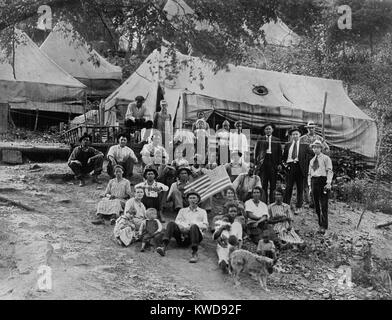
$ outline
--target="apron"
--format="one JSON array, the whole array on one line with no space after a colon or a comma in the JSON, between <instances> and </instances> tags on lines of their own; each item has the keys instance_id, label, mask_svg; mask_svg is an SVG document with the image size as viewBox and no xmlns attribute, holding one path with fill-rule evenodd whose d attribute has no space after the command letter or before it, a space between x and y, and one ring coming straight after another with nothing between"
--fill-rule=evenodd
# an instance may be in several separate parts
<instances>
[{"instance_id":1,"label":"apron","mask_svg":"<svg viewBox=\"0 0 392 320\"><path fill-rule=\"evenodd\" d=\"M146 209L153 208L155 208L159 213L160 207L160 201L159 194L158 192L154 192L156 195L156 197L152 196L148 196L146 195L147 193L145 192L143 197L141 201L143 201L142 202L146 208ZM148 186L147 189L149 188Z\"/></svg>"}]
</instances>

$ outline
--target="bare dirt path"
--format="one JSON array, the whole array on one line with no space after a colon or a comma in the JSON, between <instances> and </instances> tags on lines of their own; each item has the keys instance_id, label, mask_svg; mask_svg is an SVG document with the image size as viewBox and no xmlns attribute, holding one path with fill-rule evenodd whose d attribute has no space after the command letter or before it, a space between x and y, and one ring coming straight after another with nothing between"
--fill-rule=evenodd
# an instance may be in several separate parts
<instances>
[{"instance_id":1,"label":"bare dirt path","mask_svg":"<svg viewBox=\"0 0 392 320\"><path fill-rule=\"evenodd\" d=\"M35 211L28 211L0 200L0 299L225 299L352 299L377 296L372 288L362 294L357 288L345 293L335 289L339 275L335 257L324 258L324 251L334 246L351 244L357 236L370 235L373 240L374 256L392 260L392 236L389 228L375 229L374 225L390 220L390 216L379 213L366 212L359 231L354 229L361 212L341 203L332 202L330 219L331 235L323 239L317 239L313 231L317 229L316 219L311 211L307 210L295 218L295 227L308 244L306 252L281 252L281 271L273 274L268 280L271 293L262 292L256 281L247 276L241 276L241 287L234 288L232 280L218 269L214 243L211 238L211 234L207 234L201 245L198 264L188 263L190 249L170 249L164 258L151 251L139 253L140 242L128 248L122 248L112 241L112 225L96 226L90 224L99 198L109 177L103 175L104 184L97 186L90 183L82 189L71 180L52 179L70 172L65 163L45 163L38 166L25 165L15 166L0 166L0 196L22 203ZM53 286L49 291L39 291L37 283L40 276L37 272L42 265L51 266ZM169 215L166 220L175 218Z\"/></svg>"},{"instance_id":2,"label":"bare dirt path","mask_svg":"<svg viewBox=\"0 0 392 320\"><path fill-rule=\"evenodd\" d=\"M241 288L234 288L231 279L221 273L217 266L213 241L207 239L200 249L200 261L196 264L189 264L189 249L170 249L164 258L153 252L139 253L139 242L129 248L121 248L111 240L113 227L108 224L104 226L93 226L90 221L94 213L99 196L103 191L105 185L99 186L89 184L84 189L70 182L43 180L43 174L64 173L68 171L64 163L56 164L40 164L41 171L31 172L28 165L9 167L0 167L0 194L35 209L35 212L29 212L17 207L0 205L1 234L0 281L0 299L282 299L291 297L278 292L264 293L255 281L243 276ZM48 265L52 268L53 289L46 292L39 292L37 284L38 270L41 265Z\"/></svg>"}]
</instances>

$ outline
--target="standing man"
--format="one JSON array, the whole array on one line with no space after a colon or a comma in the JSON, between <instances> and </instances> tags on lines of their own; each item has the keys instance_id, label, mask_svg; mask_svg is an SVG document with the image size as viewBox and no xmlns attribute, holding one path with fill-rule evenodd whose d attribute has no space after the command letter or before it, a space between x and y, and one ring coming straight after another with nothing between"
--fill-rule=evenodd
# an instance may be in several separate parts
<instances>
[{"instance_id":1,"label":"standing man","mask_svg":"<svg viewBox=\"0 0 392 320\"><path fill-rule=\"evenodd\" d=\"M264 131L265 135L260 138L257 142L255 146L254 154L255 158L255 163L259 170L260 177L262 181L262 187L266 194L266 204L271 203L270 204L274 202L274 190L276 189L277 173L281 169L282 155L282 149L280 144L280 140L272 135L275 129L274 125L270 123L264 127ZM269 196L268 193L268 184L269 186Z\"/></svg>"},{"instance_id":2,"label":"standing man","mask_svg":"<svg viewBox=\"0 0 392 320\"><path fill-rule=\"evenodd\" d=\"M187 246L191 245L192 253L189 263L196 263L198 260L198 247L203 238L203 233L207 230L208 226L207 212L203 209L199 208L198 205L201 199L200 195L194 190L190 190L186 195L190 206L180 210L174 222L172 221L168 223L163 240L164 247L157 248L157 252L163 256L164 256L171 238L174 237L178 245Z\"/></svg>"},{"instance_id":3,"label":"standing man","mask_svg":"<svg viewBox=\"0 0 392 320\"><path fill-rule=\"evenodd\" d=\"M139 129L139 130L143 128L151 128L153 124L151 120L147 120L149 116L148 115L146 107L143 103L144 103L145 99L143 96L138 96L135 98L135 102L131 102L128 106L127 111L125 117L125 124L130 128Z\"/></svg>"},{"instance_id":4,"label":"standing man","mask_svg":"<svg viewBox=\"0 0 392 320\"><path fill-rule=\"evenodd\" d=\"M324 154L329 154L330 149L328 145L324 139L320 135L316 134L316 130L317 126L314 121L309 121L305 127L308 131L308 133L300 137L300 143L306 144L310 146L313 143L317 140L322 142L323 148L323 150L322 150ZM304 197L305 203L309 204L311 208L315 205L313 203L313 198L310 192L309 191L310 185L308 185L308 179L306 175L304 183ZM308 159L308 166L310 161L314 154L313 155L313 151L312 154ZM308 171L308 167L307 169L306 173Z\"/></svg>"},{"instance_id":5,"label":"standing man","mask_svg":"<svg viewBox=\"0 0 392 320\"><path fill-rule=\"evenodd\" d=\"M332 162L329 156L325 155L322 151L324 142L317 140L311 144L312 149L315 155L311 160L309 165L308 180L313 196L314 203L316 214L317 212L319 227L319 233L324 234L328 227L328 199L333 176L333 169Z\"/></svg>"},{"instance_id":6,"label":"standing man","mask_svg":"<svg viewBox=\"0 0 392 320\"><path fill-rule=\"evenodd\" d=\"M283 155L283 163L288 171L287 175L286 188L285 193L284 202L290 205L294 183L296 184L297 192L296 210L293 213L297 215L300 211L302 207L303 201L303 186L304 178L307 174L306 170L307 168L308 159L310 152L309 146L305 144L300 144L300 136L301 134L299 128L294 128L289 131L289 135L291 135L291 142L286 143Z\"/></svg>"},{"instance_id":7,"label":"standing man","mask_svg":"<svg viewBox=\"0 0 392 320\"><path fill-rule=\"evenodd\" d=\"M76 178L80 180L79 186L84 187L85 183L84 177L93 171L93 182L100 184L101 183L98 179L98 175L100 175L102 171L104 154L103 153L88 145L91 143L91 136L86 133L78 141L82 144L76 147L72 152L70 156L68 161L68 165L74 173Z\"/></svg>"},{"instance_id":8,"label":"standing man","mask_svg":"<svg viewBox=\"0 0 392 320\"><path fill-rule=\"evenodd\" d=\"M172 123L171 125L172 118L167 109L168 105L166 101L161 99L160 103L161 111L155 113L153 127L159 131L161 133L163 146L166 142L166 138L168 138L170 142L172 139L172 129L171 131Z\"/></svg>"},{"instance_id":9,"label":"standing man","mask_svg":"<svg viewBox=\"0 0 392 320\"><path fill-rule=\"evenodd\" d=\"M117 165L121 165L124 169L124 178L128 179L128 180L132 177L133 173L133 169L134 163L137 163L138 161L136 156L132 149L127 146L126 145L128 141L127 135L121 133L118 137L118 145L111 146L108 152L107 156L108 160L107 171L108 175L112 178L114 178L114 167Z\"/></svg>"},{"instance_id":10,"label":"standing man","mask_svg":"<svg viewBox=\"0 0 392 320\"><path fill-rule=\"evenodd\" d=\"M244 157L244 159L248 159L246 157L246 153L249 152L249 147L247 139L244 133L242 133L242 121L240 120L236 122L235 121L234 127L235 125L236 132L230 134L229 146L230 152L231 153L235 150L239 151Z\"/></svg>"}]
</instances>

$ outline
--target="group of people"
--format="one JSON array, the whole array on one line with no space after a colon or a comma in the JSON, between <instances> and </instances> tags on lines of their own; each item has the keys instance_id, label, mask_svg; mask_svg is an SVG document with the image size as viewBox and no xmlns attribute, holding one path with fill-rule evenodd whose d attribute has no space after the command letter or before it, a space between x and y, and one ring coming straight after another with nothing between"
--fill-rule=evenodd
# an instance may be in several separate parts
<instances>
[{"instance_id":1,"label":"group of people","mask_svg":"<svg viewBox=\"0 0 392 320\"><path fill-rule=\"evenodd\" d=\"M294 128L289 131L290 141L286 143L283 150L279 139L273 136L275 128L273 124L267 124L264 128L264 135L258 138L254 151L254 160L246 162L243 156L249 149L250 144L242 131L242 121L236 122L236 135L230 134L230 124L226 120L215 136L219 150L224 145L230 156L229 163L224 163L221 151L216 159L209 157L206 164L205 155L195 154L190 160L185 157L183 148L176 150L173 161L162 144L162 135L153 133L150 142L145 145L140 153L143 166L143 181L132 188L130 182L133 172L133 166L139 161L132 149L127 146L128 138L126 134L119 134L117 145L111 146L107 154L107 173L111 178L102 197L97 206L97 217L91 222L97 225L102 224L108 219L114 227L114 237L121 246L128 246L137 241L141 241L141 252L151 244L159 254L164 256L172 238L181 246L191 246L192 252L190 262L198 261L198 248L206 233L210 229L216 242L220 268L227 271L230 252L241 247L244 239L248 238L258 245L258 253L272 257L276 257L275 247L282 248L293 246L300 246L304 243L292 226L293 222L293 213L290 207L294 183L298 192L294 214L298 214L303 202L303 192L310 194L318 217L319 233L324 233L328 226L328 197L333 175L332 162L327 154L329 149L325 141L315 133L316 125L310 121L307 125L308 133L302 137L299 128ZM185 191L188 185L218 165L225 165L233 186L222 193L223 205L218 209L219 214L211 218L210 214L213 206L212 197L202 202L200 195L194 190ZM91 137L85 133L80 140L81 145L74 149L69 159L68 165L73 171L81 186L85 186L85 177L92 172L93 182L100 183L98 177L103 170L104 154L90 146ZM166 203L172 203L176 219L165 224L162 213ZM200 130L208 130L208 123L200 115L193 128L197 137ZM277 182L278 171L286 170L286 186L285 190ZM166 107L163 103L164 118ZM156 118L157 122L166 120ZM213 223L209 224L209 216Z\"/></svg>"}]
</instances>

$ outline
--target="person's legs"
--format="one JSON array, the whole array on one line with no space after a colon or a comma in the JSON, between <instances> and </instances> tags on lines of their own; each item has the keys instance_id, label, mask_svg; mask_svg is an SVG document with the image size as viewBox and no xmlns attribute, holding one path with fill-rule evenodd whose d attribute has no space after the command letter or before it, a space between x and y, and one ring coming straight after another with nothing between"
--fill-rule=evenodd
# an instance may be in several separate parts
<instances>
[{"instance_id":1,"label":"person's legs","mask_svg":"<svg viewBox=\"0 0 392 320\"><path fill-rule=\"evenodd\" d=\"M82 177L82 165L74 162L72 162L67 166L69 166L75 175L75 176L77 179L81 179Z\"/></svg>"},{"instance_id":2,"label":"person's legs","mask_svg":"<svg viewBox=\"0 0 392 320\"><path fill-rule=\"evenodd\" d=\"M198 250L198 245L199 245L203 238L198 226L194 224L193 224L190 229L189 235L191 244L191 247L193 252L197 252Z\"/></svg>"},{"instance_id":3,"label":"person's legs","mask_svg":"<svg viewBox=\"0 0 392 320\"><path fill-rule=\"evenodd\" d=\"M262 182L262 188L265 194L265 200L268 201L268 181L269 183L268 169L264 163L261 169L261 171L260 178Z\"/></svg>"},{"instance_id":4,"label":"person's legs","mask_svg":"<svg viewBox=\"0 0 392 320\"><path fill-rule=\"evenodd\" d=\"M273 166L271 166L270 177L270 189L269 200L269 204L270 204L274 203L275 199L274 194L274 192L276 188L276 182L277 175L276 168Z\"/></svg>"},{"instance_id":5,"label":"person's legs","mask_svg":"<svg viewBox=\"0 0 392 320\"><path fill-rule=\"evenodd\" d=\"M165 233L163 237L163 244L164 244L166 248L171 238L174 237L176 240L177 244L182 244L181 232L178 226L175 222L172 221L168 223Z\"/></svg>"},{"instance_id":6,"label":"person's legs","mask_svg":"<svg viewBox=\"0 0 392 320\"><path fill-rule=\"evenodd\" d=\"M294 182L295 180L295 169L293 164L289 164L289 170L287 174L286 190L285 191L284 201L285 203L290 205L291 201L292 194Z\"/></svg>"},{"instance_id":7,"label":"person's legs","mask_svg":"<svg viewBox=\"0 0 392 320\"><path fill-rule=\"evenodd\" d=\"M313 198L314 204L314 208L316 213L318 217L318 223L321 228L321 219L320 214L321 216L320 203L320 192L319 187L318 180L314 178L312 178L311 183Z\"/></svg>"},{"instance_id":8,"label":"person's legs","mask_svg":"<svg viewBox=\"0 0 392 320\"><path fill-rule=\"evenodd\" d=\"M114 167L111 161L109 159L107 166L107 174L111 177L109 178L113 178L115 177L114 172Z\"/></svg>"},{"instance_id":9,"label":"person's legs","mask_svg":"<svg viewBox=\"0 0 392 320\"><path fill-rule=\"evenodd\" d=\"M226 247L223 247L219 244L217 244L217 248L216 250L218 257L218 264L224 273L227 273L228 271L229 261L230 249L228 244Z\"/></svg>"},{"instance_id":10,"label":"person's legs","mask_svg":"<svg viewBox=\"0 0 392 320\"><path fill-rule=\"evenodd\" d=\"M326 179L324 178L325 179L320 179L320 188L321 192L320 196L321 212L320 219L321 225L326 231L328 228L328 205L329 191L328 191L324 193L324 188L326 184Z\"/></svg>"},{"instance_id":11,"label":"person's legs","mask_svg":"<svg viewBox=\"0 0 392 320\"><path fill-rule=\"evenodd\" d=\"M181 192L177 189L175 189L172 194L173 202L174 202L174 206L175 210L180 209L184 207L183 202L183 196Z\"/></svg>"},{"instance_id":12,"label":"person's legs","mask_svg":"<svg viewBox=\"0 0 392 320\"><path fill-rule=\"evenodd\" d=\"M103 155L98 157L94 159L93 159L88 167L89 172L87 172L85 173L89 173L92 171L94 171L93 174L95 177L101 174L103 170Z\"/></svg>"},{"instance_id":13,"label":"person's legs","mask_svg":"<svg viewBox=\"0 0 392 320\"><path fill-rule=\"evenodd\" d=\"M124 177L127 178L131 178L133 174L133 170L134 164L133 160L130 157L125 160L125 161L120 163L120 165L122 165L124 169Z\"/></svg>"},{"instance_id":14,"label":"person's legs","mask_svg":"<svg viewBox=\"0 0 392 320\"><path fill-rule=\"evenodd\" d=\"M304 178L302 174L298 163L295 177L297 189L297 195L296 208L298 209L302 208L303 200L303 182Z\"/></svg>"}]
</instances>

